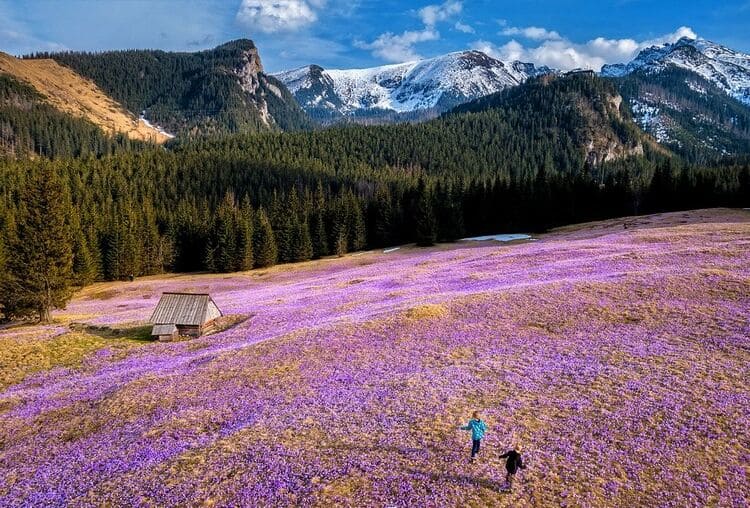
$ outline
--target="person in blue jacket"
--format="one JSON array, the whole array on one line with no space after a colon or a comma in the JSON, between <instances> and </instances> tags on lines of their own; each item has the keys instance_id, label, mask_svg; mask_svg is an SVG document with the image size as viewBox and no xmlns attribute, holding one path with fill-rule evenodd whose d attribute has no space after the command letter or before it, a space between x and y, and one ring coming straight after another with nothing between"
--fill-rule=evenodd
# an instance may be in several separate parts
<instances>
[{"instance_id":1,"label":"person in blue jacket","mask_svg":"<svg viewBox=\"0 0 750 508\"><path fill-rule=\"evenodd\" d=\"M475 411L472 415L472 418L466 426L460 427L461 430L471 431L472 435L472 448L470 462L472 464L475 460L475 456L479 453L481 442L485 434L487 427L484 421L481 420L479 412Z\"/></svg>"}]
</instances>

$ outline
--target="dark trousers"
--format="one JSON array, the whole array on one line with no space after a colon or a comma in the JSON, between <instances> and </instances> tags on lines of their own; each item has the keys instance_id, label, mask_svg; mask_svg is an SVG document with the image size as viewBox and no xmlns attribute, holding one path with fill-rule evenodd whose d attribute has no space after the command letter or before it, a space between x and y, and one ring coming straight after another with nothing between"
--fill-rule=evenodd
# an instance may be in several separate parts
<instances>
[{"instance_id":1,"label":"dark trousers","mask_svg":"<svg viewBox=\"0 0 750 508\"><path fill-rule=\"evenodd\" d=\"M481 440L472 440L472 447L471 458L473 458L479 453L480 449Z\"/></svg>"}]
</instances>

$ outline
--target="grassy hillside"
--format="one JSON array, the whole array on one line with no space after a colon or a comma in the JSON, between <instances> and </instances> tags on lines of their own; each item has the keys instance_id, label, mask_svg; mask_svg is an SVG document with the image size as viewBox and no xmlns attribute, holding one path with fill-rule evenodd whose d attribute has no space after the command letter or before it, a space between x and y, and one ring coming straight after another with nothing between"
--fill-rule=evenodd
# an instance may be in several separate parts
<instances>
[{"instance_id":1,"label":"grassy hillside","mask_svg":"<svg viewBox=\"0 0 750 508\"><path fill-rule=\"evenodd\" d=\"M130 139L162 143L169 139L157 130L148 126L123 108L123 106L111 98L92 82L50 59L21 60L0 52L0 72L8 75L31 86L43 97L45 102L62 112L77 118L83 118L99 127L106 133L111 135L121 133L127 135Z\"/></svg>"},{"instance_id":2,"label":"grassy hillside","mask_svg":"<svg viewBox=\"0 0 750 508\"><path fill-rule=\"evenodd\" d=\"M145 144L130 139L123 134L108 135L97 125L85 118L80 118L61 111L52 105L31 85L10 75L0 72L0 156L23 159L30 157L46 157L50 158L99 156L124 151L137 151L143 148ZM6 183L3 189L6 193L12 192L14 185ZM0 212L0 217L8 212L10 208L7 204Z\"/></svg>"},{"instance_id":3,"label":"grassy hillside","mask_svg":"<svg viewBox=\"0 0 750 508\"><path fill-rule=\"evenodd\" d=\"M750 298L750 212L706 210L626 219L559 229L534 241L512 245L490 243L372 253L227 276L199 275L146 278L135 282L91 286L57 315L57 328L27 327L0 331L1 359L14 354L20 334L45 344L71 321L129 328L147 319L162 291L209 291L225 313L250 315L250 320L219 334L195 340L121 348L115 341L73 362L49 362L62 367L31 374L0 392L0 505L144 504L149 505L296 505L525 506L741 505L750 495L745 470L750 421L747 380ZM469 436L457 428L478 408L490 427L477 465L468 466ZM521 448L528 466L511 493L502 493L504 469L496 455L513 444Z\"/></svg>"}]
</instances>

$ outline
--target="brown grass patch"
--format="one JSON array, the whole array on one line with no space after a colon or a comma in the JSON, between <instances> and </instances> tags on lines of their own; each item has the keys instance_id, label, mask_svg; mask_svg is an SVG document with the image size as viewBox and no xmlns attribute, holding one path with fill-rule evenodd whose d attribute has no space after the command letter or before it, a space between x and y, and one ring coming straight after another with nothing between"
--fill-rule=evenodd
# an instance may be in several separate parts
<instances>
[{"instance_id":1,"label":"brown grass patch","mask_svg":"<svg viewBox=\"0 0 750 508\"><path fill-rule=\"evenodd\" d=\"M87 296L91 299L100 300L108 300L116 297L120 292L115 289L102 289L102 290L92 292Z\"/></svg>"},{"instance_id":2,"label":"brown grass patch","mask_svg":"<svg viewBox=\"0 0 750 508\"><path fill-rule=\"evenodd\" d=\"M132 139L162 143L170 139L155 129L147 126L121 105L105 94L97 85L51 59L38 59L20 60L0 51L0 71L5 72L31 85L39 92L45 96L48 103L62 112L85 118L103 129L107 133L122 132Z\"/></svg>"},{"instance_id":3,"label":"brown grass patch","mask_svg":"<svg viewBox=\"0 0 750 508\"><path fill-rule=\"evenodd\" d=\"M128 348L136 345L140 342L128 338L115 339L81 331L76 331L49 338L35 338L27 335L15 337L5 337L0 340L0 390L23 381L28 375L58 367L77 368L87 356L107 346L114 346L118 348Z\"/></svg>"},{"instance_id":4,"label":"brown grass patch","mask_svg":"<svg viewBox=\"0 0 750 508\"><path fill-rule=\"evenodd\" d=\"M422 304L406 310L404 314L407 319L414 320L436 319L444 317L448 314L448 310L445 306L438 304Z\"/></svg>"}]
</instances>

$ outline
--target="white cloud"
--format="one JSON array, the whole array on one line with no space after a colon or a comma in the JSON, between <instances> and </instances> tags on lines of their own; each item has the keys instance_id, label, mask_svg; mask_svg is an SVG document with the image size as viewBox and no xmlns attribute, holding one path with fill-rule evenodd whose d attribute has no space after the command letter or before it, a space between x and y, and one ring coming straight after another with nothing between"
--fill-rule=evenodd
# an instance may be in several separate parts
<instances>
[{"instance_id":1,"label":"white cloud","mask_svg":"<svg viewBox=\"0 0 750 508\"><path fill-rule=\"evenodd\" d=\"M367 43L359 41L355 42L355 46L364 49L371 50L373 55L390 62L401 62L419 59L420 55L413 49L414 44L421 42L436 40L440 38L440 34L432 28L427 27L423 30L417 31L406 31L401 34L394 34L389 32L382 34L371 43Z\"/></svg>"},{"instance_id":2,"label":"white cloud","mask_svg":"<svg viewBox=\"0 0 750 508\"><path fill-rule=\"evenodd\" d=\"M646 47L657 45L661 45L667 43L671 43L676 41L684 37L691 39L697 39L698 35L689 27L683 25L674 32L652 40L646 41L642 44Z\"/></svg>"},{"instance_id":3,"label":"white cloud","mask_svg":"<svg viewBox=\"0 0 750 508\"><path fill-rule=\"evenodd\" d=\"M422 8L418 12L420 18L426 27L434 27L439 22L449 20L453 16L459 14L462 10L462 2L453 0L449 0L441 4L429 5Z\"/></svg>"},{"instance_id":4,"label":"white cloud","mask_svg":"<svg viewBox=\"0 0 750 508\"><path fill-rule=\"evenodd\" d=\"M265 33L275 33L295 30L314 23L318 18L318 10L325 7L326 0L243 0L236 15L237 20L252 31L256 30Z\"/></svg>"},{"instance_id":5,"label":"white cloud","mask_svg":"<svg viewBox=\"0 0 750 508\"><path fill-rule=\"evenodd\" d=\"M39 37L34 34L33 25L27 22L20 21L25 17L17 14L12 6L8 5L4 5L0 3L0 50L14 55L20 55L27 54L39 51L62 51L68 49L65 45L58 42L44 39Z\"/></svg>"},{"instance_id":6,"label":"white cloud","mask_svg":"<svg viewBox=\"0 0 750 508\"><path fill-rule=\"evenodd\" d=\"M510 36L519 35L532 40L558 40L562 38L557 31L550 31L544 28L532 26L527 27L508 27L500 31L502 35Z\"/></svg>"},{"instance_id":7,"label":"white cloud","mask_svg":"<svg viewBox=\"0 0 750 508\"><path fill-rule=\"evenodd\" d=\"M459 14L462 9L462 2L454 0L448 0L441 4L428 5L420 9L417 13L424 26L421 30L407 30L400 34L389 32L383 33L371 42L355 41L354 45L359 48L370 50L374 56L381 58L389 62L402 62L416 60L421 58L414 47L418 43L440 39L440 34L436 28L437 23L447 21L453 16Z\"/></svg>"},{"instance_id":8,"label":"white cloud","mask_svg":"<svg viewBox=\"0 0 750 508\"><path fill-rule=\"evenodd\" d=\"M459 21L455 23L454 28L459 31L465 33L475 33L475 29L471 26L470 26Z\"/></svg>"},{"instance_id":9,"label":"white cloud","mask_svg":"<svg viewBox=\"0 0 750 508\"><path fill-rule=\"evenodd\" d=\"M675 42L683 37L697 38L697 34L690 28L683 26L673 32L660 37L640 42L633 39L609 39L598 37L583 43L575 43L561 36L556 32L536 27L521 29L512 28L504 30L509 35L518 34L530 39L542 41L536 46L526 46L514 39L499 47L485 40L476 41L473 45L474 48L506 61L522 60L563 70L582 68L600 70L604 64L626 62L635 57L640 50L656 45ZM534 32L524 33L531 28ZM529 34L539 36L533 38Z\"/></svg>"}]
</instances>

